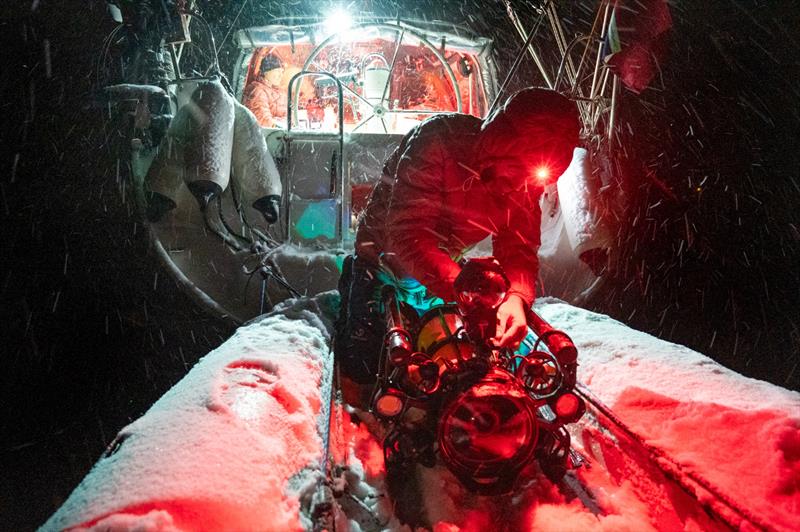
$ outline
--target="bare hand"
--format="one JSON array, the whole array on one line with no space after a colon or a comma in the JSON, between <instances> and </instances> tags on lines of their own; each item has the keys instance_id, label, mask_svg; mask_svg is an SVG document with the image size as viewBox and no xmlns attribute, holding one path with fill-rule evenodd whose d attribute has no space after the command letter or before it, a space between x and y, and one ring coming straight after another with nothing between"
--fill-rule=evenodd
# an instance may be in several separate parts
<instances>
[{"instance_id":1,"label":"bare hand","mask_svg":"<svg viewBox=\"0 0 800 532\"><path fill-rule=\"evenodd\" d=\"M525 337L527 333L527 323L525 309L525 303L521 297L515 294L511 294L498 308L497 313L497 323L496 334L493 340L497 346L516 348Z\"/></svg>"}]
</instances>

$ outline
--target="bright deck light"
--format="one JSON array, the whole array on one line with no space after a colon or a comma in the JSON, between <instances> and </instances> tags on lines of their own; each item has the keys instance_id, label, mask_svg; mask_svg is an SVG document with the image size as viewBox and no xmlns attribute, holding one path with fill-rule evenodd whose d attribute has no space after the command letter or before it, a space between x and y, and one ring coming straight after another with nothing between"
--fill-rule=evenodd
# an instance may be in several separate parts
<instances>
[{"instance_id":1,"label":"bright deck light","mask_svg":"<svg viewBox=\"0 0 800 532\"><path fill-rule=\"evenodd\" d=\"M338 8L328 14L325 21L325 27L328 33L334 33L348 30L352 25L352 20L349 13L342 8Z\"/></svg>"}]
</instances>

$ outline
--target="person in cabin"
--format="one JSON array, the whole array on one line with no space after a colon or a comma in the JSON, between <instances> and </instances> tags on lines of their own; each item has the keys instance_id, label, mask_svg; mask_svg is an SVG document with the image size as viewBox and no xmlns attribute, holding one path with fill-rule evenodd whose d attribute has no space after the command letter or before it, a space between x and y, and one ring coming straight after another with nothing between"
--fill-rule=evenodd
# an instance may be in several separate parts
<instances>
[{"instance_id":1,"label":"person in cabin","mask_svg":"<svg viewBox=\"0 0 800 532\"><path fill-rule=\"evenodd\" d=\"M484 120L470 115L453 113L432 116L407 133L387 162L358 223L354 254L346 258L339 284L341 303L334 343L335 354L343 377L343 388L374 383L385 330L380 298L382 287L391 283L400 298L422 314L429 306L455 300L454 284L461 270L458 261L469 248L491 235L494 254L511 283L504 302L499 306L495 343L500 346L516 346L527 334L526 308L531 306L535 298L541 213L539 201L544 186L554 183L569 165L579 138L579 119L576 105L567 98L549 89L529 88L513 94L499 110Z\"/></svg>"},{"instance_id":2,"label":"person in cabin","mask_svg":"<svg viewBox=\"0 0 800 532\"><path fill-rule=\"evenodd\" d=\"M284 72L284 65L280 58L275 53L270 53L262 59L258 73L253 81L249 83L246 89L242 103L252 111L261 126L266 127L279 127L286 117L287 109L287 98L286 89L281 83Z\"/></svg>"}]
</instances>

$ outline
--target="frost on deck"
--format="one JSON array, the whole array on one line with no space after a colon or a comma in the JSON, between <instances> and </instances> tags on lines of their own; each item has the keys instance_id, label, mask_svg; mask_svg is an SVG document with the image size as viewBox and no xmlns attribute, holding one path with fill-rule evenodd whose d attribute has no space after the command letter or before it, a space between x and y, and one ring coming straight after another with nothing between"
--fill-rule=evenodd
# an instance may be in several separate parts
<instances>
[{"instance_id":1,"label":"frost on deck","mask_svg":"<svg viewBox=\"0 0 800 532\"><path fill-rule=\"evenodd\" d=\"M321 431L327 408L325 375L330 375L329 326L324 317L333 315L336 295L324 294L315 299L288 302L272 314L240 328L232 338L201 360L188 376L160 399L142 418L123 429L114 444L58 512L44 525L43 530L75 529L210 530L308 530L310 497L320 475ZM752 516L778 530L793 530L800 517L800 394L738 375L698 353L633 330L612 319L550 299L538 301L535 309L554 326L569 333L579 348L579 378L641 437L746 509ZM647 491L637 479L611 471L598 462L580 474L605 512L597 516L577 500L568 501L552 484L539 477L508 497L480 497L466 491L444 467L416 469L416 498L426 503L422 513L435 531L484 530L491 526L544 530L624 530L709 529L708 516L686 505L687 496L666 485ZM354 424L343 409L337 409L331 443L333 458L349 467L346 476L352 492L370 506L388 529L401 528L386 493L380 443L370 422ZM358 525L339 514L337 528L359 530Z\"/></svg>"},{"instance_id":2,"label":"frost on deck","mask_svg":"<svg viewBox=\"0 0 800 532\"><path fill-rule=\"evenodd\" d=\"M698 474L763 522L779 530L794 530L800 520L800 394L760 381L739 375L697 352L632 329L610 318L561 303L537 302L537 308L543 318L570 334L579 350L579 379L607 404L619 418L650 444L664 451L688 471Z\"/></svg>"}]
</instances>

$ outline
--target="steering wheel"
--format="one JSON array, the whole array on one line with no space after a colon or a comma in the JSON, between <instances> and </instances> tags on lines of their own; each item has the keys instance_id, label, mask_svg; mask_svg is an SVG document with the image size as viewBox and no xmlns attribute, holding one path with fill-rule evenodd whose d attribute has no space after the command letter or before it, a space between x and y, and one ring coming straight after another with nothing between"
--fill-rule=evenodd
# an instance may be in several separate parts
<instances>
[{"instance_id":1,"label":"steering wheel","mask_svg":"<svg viewBox=\"0 0 800 532\"><path fill-rule=\"evenodd\" d=\"M358 92L343 82L342 87L347 94L359 100L363 104L360 109L368 109L368 115L355 125L353 133L375 117L380 121L385 132L389 133L385 120L388 114L398 114L431 115L454 112L450 110L445 111L432 109L408 109L397 107L390 107L388 103L391 82L395 73L398 56L404 37L409 35L419 40L423 47L428 49L441 66L449 83L449 89L454 97L456 104L455 112L462 112L462 101L456 78L451 67L440 51L435 48L425 37L416 30L403 26L385 23L366 23L354 27L347 31L367 30L388 31L396 33L394 52L391 61L387 61L380 53L366 53L361 64L362 68L361 77L365 75L366 71L363 67L367 64L367 59L380 58L388 68L388 73L380 97L368 98ZM323 41L310 53L303 66L303 71L312 71L312 67L319 71L326 71L317 61L323 51L337 44L341 47L344 43L342 35L337 33L328 37ZM350 72L332 72L339 79L354 74Z\"/></svg>"}]
</instances>

